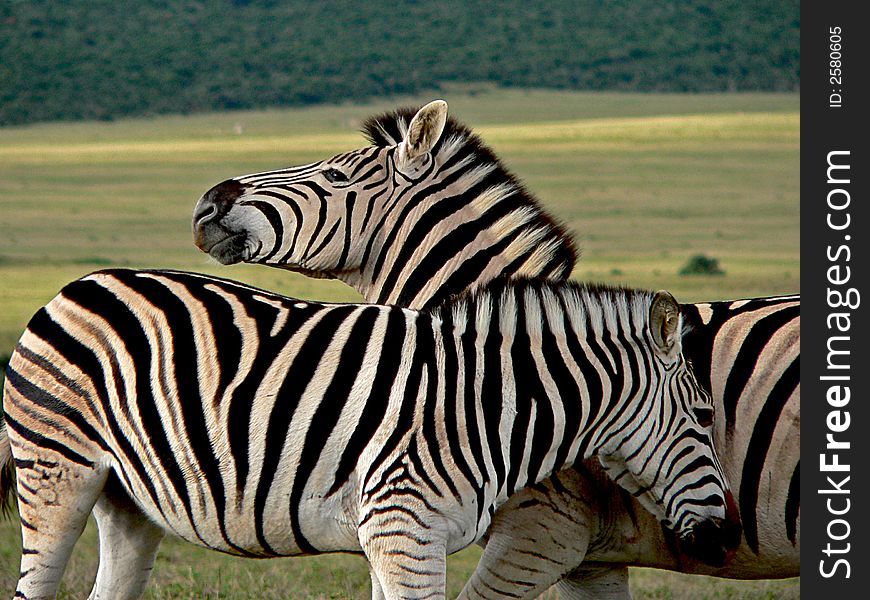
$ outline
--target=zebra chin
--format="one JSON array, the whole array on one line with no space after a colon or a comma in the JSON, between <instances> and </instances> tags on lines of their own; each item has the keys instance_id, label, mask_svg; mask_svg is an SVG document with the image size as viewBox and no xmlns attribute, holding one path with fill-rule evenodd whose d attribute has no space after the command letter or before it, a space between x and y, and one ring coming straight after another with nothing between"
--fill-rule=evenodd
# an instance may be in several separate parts
<instances>
[{"instance_id":1,"label":"zebra chin","mask_svg":"<svg viewBox=\"0 0 870 600\"><path fill-rule=\"evenodd\" d=\"M203 245L197 244L202 250L206 252L213 258L224 265L230 265L245 261L247 258L247 233L224 234L223 238L213 243L209 244L206 240Z\"/></svg>"},{"instance_id":2,"label":"zebra chin","mask_svg":"<svg viewBox=\"0 0 870 600\"><path fill-rule=\"evenodd\" d=\"M726 494L726 515L725 519L715 518L710 518L699 523L679 538L678 543L680 553L714 567L723 567L734 557L741 541L742 531L738 509L732 494L729 490Z\"/></svg>"}]
</instances>

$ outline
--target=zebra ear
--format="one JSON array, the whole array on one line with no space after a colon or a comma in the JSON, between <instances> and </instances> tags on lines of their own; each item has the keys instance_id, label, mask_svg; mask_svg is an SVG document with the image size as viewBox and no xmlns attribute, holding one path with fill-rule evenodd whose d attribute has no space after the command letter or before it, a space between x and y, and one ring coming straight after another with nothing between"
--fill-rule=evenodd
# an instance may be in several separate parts
<instances>
[{"instance_id":1,"label":"zebra ear","mask_svg":"<svg viewBox=\"0 0 870 600\"><path fill-rule=\"evenodd\" d=\"M405 137L401 145L400 151L403 159L411 161L430 152L440 138L446 123L448 106L444 100L435 100L422 107L412 119Z\"/></svg>"},{"instance_id":2,"label":"zebra ear","mask_svg":"<svg viewBox=\"0 0 870 600\"><path fill-rule=\"evenodd\" d=\"M656 293L650 306L649 319L650 332L658 353L664 359L669 361L675 359L681 350L681 331L680 308L676 300L669 292L662 290Z\"/></svg>"}]
</instances>

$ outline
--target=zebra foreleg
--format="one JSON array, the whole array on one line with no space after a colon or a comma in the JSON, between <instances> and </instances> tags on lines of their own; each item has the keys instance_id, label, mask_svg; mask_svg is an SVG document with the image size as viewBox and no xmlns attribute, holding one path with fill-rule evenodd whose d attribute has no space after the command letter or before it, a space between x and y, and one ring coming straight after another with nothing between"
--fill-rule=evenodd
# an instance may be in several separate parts
<instances>
[{"instance_id":1,"label":"zebra foreleg","mask_svg":"<svg viewBox=\"0 0 870 600\"><path fill-rule=\"evenodd\" d=\"M371 596L371 600L385 600L384 593L379 581L377 575L371 565L369 563L369 572L371 580L372 590Z\"/></svg>"},{"instance_id":2,"label":"zebra foreleg","mask_svg":"<svg viewBox=\"0 0 870 600\"><path fill-rule=\"evenodd\" d=\"M562 600L631 600L629 584L628 568L624 566L608 567L604 568L596 567L585 567L581 566L576 569L556 585Z\"/></svg>"},{"instance_id":3,"label":"zebra foreleg","mask_svg":"<svg viewBox=\"0 0 870 600\"><path fill-rule=\"evenodd\" d=\"M89 515L103 487L107 473L106 467L77 464L61 456L46 451L36 452L22 451L16 447L16 469L19 511L22 528L22 553L20 574L15 597L32 600L54 599L74 545L84 529Z\"/></svg>"},{"instance_id":4,"label":"zebra foreleg","mask_svg":"<svg viewBox=\"0 0 870 600\"><path fill-rule=\"evenodd\" d=\"M433 533L431 529L419 532L402 527L401 517L386 520L376 517L359 528L360 543L370 564L372 579L372 599L377 600L445 599L446 590L446 544L441 540L425 534ZM371 521L378 521L377 526Z\"/></svg>"},{"instance_id":5,"label":"zebra foreleg","mask_svg":"<svg viewBox=\"0 0 870 600\"><path fill-rule=\"evenodd\" d=\"M97 522L99 537L99 565L96 580L88 600L131 600L141 597L149 579L160 542L164 536L163 530L151 522L129 498L119 485L114 477L110 477L104 493L98 500L93 512Z\"/></svg>"},{"instance_id":6,"label":"zebra foreleg","mask_svg":"<svg viewBox=\"0 0 870 600\"><path fill-rule=\"evenodd\" d=\"M496 513L489 529L485 550L477 567L458 598L462 600L529 599L538 597L581 562L598 527L595 503L588 500L594 497L588 479L570 468L535 486L523 489L511 497Z\"/></svg>"}]
</instances>

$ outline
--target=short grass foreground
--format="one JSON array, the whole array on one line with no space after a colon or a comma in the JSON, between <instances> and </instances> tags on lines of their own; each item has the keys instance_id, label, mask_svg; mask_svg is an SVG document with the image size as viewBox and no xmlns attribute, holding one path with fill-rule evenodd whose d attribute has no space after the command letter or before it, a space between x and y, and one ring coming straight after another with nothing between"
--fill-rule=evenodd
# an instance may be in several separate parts
<instances>
[{"instance_id":1,"label":"short grass foreground","mask_svg":"<svg viewBox=\"0 0 870 600\"><path fill-rule=\"evenodd\" d=\"M688 302L797 292L799 288L799 99L797 95L633 95L493 90L473 95L446 94L451 113L470 124L547 207L573 229L583 254L574 278L672 291L679 300ZM279 270L250 266L220 267L194 248L190 231L191 212L198 197L211 186L232 176L313 161L366 144L358 130L363 118L383 109L430 100L431 96L346 106L131 120L112 123L50 124L0 130L0 357L8 356L31 315L68 281L107 266L182 268L241 280L272 290L309 299L353 300L359 297L342 283L313 280ZM161 548L147 598L365 598L369 593L368 575L362 558L342 555L260 561L229 557L168 538ZM763 582L721 580L640 569L631 574L636 599L799 598L798 580ZM66 576L62 598L83 598L89 591L96 568L96 537L92 525L80 542ZM20 549L17 519L0 523L0 596L11 597L17 580ZM455 596L475 565L480 551L473 547L450 558L448 595ZM698 254L717 261L722 274L679 275L679 270Z\"/></svg>"},{"instance_id":2,"label":"short grass foreground","mask_svg":"<svg viewBox=\"0 0 870 600\"><path fill-rule=\"evenodd\" d=\"M230 600L310 600L370 598L370 582L363 557L343 554L261 560L232 557L198 547L168 536L163 542L145 598L149 600L225 599ZM800 599L799 580L739 581L687 575L651 569L631 569L631 588L635 600L794 600ZM92 521L79 541L58 596L61 600L85 598L90 591L96 574L98 543L95 525ZM17 520L0 522L0 594L11 598L17 581L20 547ZM482 551L475 545L448 558L448 598L455 598L474 569ZM540 599L557 600L559 594L553 589L542 595Z\"/></svg>"}]
</instances>

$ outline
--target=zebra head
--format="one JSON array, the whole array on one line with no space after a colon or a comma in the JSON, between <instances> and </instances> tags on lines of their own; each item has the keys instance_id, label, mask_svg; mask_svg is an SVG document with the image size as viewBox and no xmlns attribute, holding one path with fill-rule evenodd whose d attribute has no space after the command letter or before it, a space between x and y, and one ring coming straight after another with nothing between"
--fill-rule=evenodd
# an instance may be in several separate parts
<instances>
[{"instance_id":1,"label":"zebra head","mask_svg":"<svg viewBox=\"0 0 870 600\"><path fill-rule=\"evenodd\" d=\"M714 566L723 566L739 545L741 530L738 510L713 445L712 432L714 407L710 396L698 383L690 365L683 357L681 346L682 325L679 305L670 293L662 291L656 293L650 306L646 331L642 332L646 347L652 349L640 364L627 366L631 370L648 370L656 384L649 386L634 410L609 428L598 458L610 476L631 493L666 526L677 534L681 551Z\"/></svg>"},{"instance_id":2,"label":"zebra head","mask_svg":"<svg viewBox=\"0 0 870 600\"><path fill-rule=\"evenodd\" d=\"M360 291L367 300L416 308L435 303L476 283L507 274L564 278L569 274L577 258L569 235L540 209L539 205L470 129L447 116L447 103L438 99L417 110L402 109L369 119L364 128L373 145L307 165L237 177L216 185L201 197L194 210L193 227L196 246L222 263L250 262L275 266L317 277L338 278Z\"/></svg>"}]
</instances>

